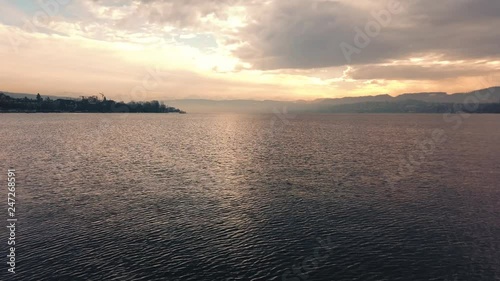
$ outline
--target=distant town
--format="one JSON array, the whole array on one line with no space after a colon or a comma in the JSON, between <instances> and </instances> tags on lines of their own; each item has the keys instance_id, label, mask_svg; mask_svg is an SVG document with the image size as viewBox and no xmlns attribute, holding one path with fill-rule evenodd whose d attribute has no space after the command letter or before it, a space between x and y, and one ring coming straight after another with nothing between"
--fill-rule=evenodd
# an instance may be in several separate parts
<instances>
[{"instance_id":1,"label":"distant town","mask_svg":"<svg viewBox=\"0 0 500 281\"><path fill-rule=\"evenodd\" d=\"M156 100L151 101L129 102L118 102L108 99L102 94L90 96L81 96L80 99L74 99L64 98L52 99L49 97L44 97L37 93L35 100L27 97L19 98L15 98L0 92L0 112L4 113L13 112L17 112L34 113L38 112L53 113L61 112L102 113L123 113L127 112L134 113L178 113L182 114L186 112L179 109L165 105L164 103Z\"/></svg>"}]
</instances>

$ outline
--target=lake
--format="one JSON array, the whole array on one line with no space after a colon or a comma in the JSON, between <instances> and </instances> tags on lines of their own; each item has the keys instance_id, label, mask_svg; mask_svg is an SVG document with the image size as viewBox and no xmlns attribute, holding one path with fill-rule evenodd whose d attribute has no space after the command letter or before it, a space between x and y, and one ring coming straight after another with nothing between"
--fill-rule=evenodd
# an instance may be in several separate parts
<instances>
[{"instance_id":1,"label":"lake","mask_svg":"<svg viewBox=\"0 0 500 281\"><path fill-rule=\"evenodd\" d=\"M500 280L500 115L443 116L438 114L376 115L295 115L279 113L272 115L216 114L1 114L0 121L1 196L7 197L7 168L16 168L17 200L16 279L7 273L5 252L1 280L210 280L468 280ZM2 199L3 217L7 219L7 201ZM7 241L8 231L2 226L0 239Z\"/></svg>"}]
</instances>

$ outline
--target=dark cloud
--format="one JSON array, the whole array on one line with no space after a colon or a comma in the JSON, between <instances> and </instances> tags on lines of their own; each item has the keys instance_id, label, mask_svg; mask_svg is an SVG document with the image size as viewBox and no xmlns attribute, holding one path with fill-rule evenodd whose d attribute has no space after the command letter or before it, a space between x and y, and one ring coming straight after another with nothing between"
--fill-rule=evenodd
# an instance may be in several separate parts
<instances>
[{"instance_id":1,"label":"dark cloud","mask_svg":"<svg viewBox=\"0 0 500 281\"><path fill-rule=\"evenodd\" d=\"M236 51L236 55L262 69L291 68L310 68L342 65L345 60L343 55L338 48L340 42L348 40L352 35L352 28L347 22L349 15L357 16L356 9L339 2L318 2L314 3L309 1L293 0L289 1L276 1L264 8L261 13L256 13L253 23L243 30L239 34L246 44Z\"/></svg>"},{"instance_id":2,"label":"dark cloud","mask_svg":"<svg viewBox=\"0 0 500 281\"><path fill-rule=\"evenodd\" d=\"M253 13L254 22L238 34L245 44L235 52L236 55L262 69L299 68L311 68L337 66L349 64L371 64L389 60L431 53L444 54L447 59L488 58L498 58L500 48L500 30L496 28L500 23L500 0L447 0L443 1L417 0L402 1L404 13L392 16L392 20L387 27L383 27L379 35L372 39L368 46L362 49L360 54L352 54L352 62L348 62L339 46L343 41L354 47L355 27L364 28L367 23L373 20L372 13L383 9L384 5L373 5L373 1L311 1L292 0L288 1L275 1L268 7L264 7Z\"/></svg>"}]
</instances>

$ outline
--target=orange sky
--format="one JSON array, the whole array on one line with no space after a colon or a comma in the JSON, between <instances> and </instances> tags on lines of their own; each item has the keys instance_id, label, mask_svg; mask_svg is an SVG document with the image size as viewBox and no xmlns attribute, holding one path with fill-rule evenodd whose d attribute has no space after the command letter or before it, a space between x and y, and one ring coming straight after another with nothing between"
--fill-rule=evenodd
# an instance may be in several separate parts
<instances>
[{"instance_id":1,"label":"orange sky","mask_svg":"<svg viewBox=\"0 0 500 281\"><path fill-rule=\"evenodd\" d=\"M493 0L461 1L444 0L438 3L428 0L404 1L312 1L286 0L278 1L201 0L189 1L175 0L123 1L115 0L91 1L18 1L0 0L0 26L2 67L0 71L0 90L70 96L88 95L103 92L110 98L128 100L197 98L218 99L279 99L284 100L309 99L429 91L461 92L492 86L498 83L500 64L499 54L500 32L493 27L499 26L500 1Z\"/></svg>"}]
</instances>

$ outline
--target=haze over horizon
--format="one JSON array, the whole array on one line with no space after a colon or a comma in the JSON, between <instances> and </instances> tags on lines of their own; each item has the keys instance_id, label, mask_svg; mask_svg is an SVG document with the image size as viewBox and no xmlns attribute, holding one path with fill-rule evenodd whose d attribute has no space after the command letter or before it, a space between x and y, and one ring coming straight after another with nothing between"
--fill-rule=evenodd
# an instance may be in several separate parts
<instances>
[{"instance_id":1,"label":"haze over horizon","mask_svg":"<svg viewBox=\"0 0 500 281\"><path fill-rule=\"evenodd\" d=\"M90 0L79 1L57 0L20 1L0 0L0 34L4 39L0 45L3 67L0 71L0 89L13 92L40 93L73 97L102 92L116 100L186 99L309 100L386 94L395 95L417 92L466 92L496 85L500 77L500 32L493 27L499 24L500 1L491 0L434 2L429 0L395 1L316 1L260 1L224 0L214 1L149 0L133 1L107 0L100 1Z\"/></svg>"}]
</instances>

